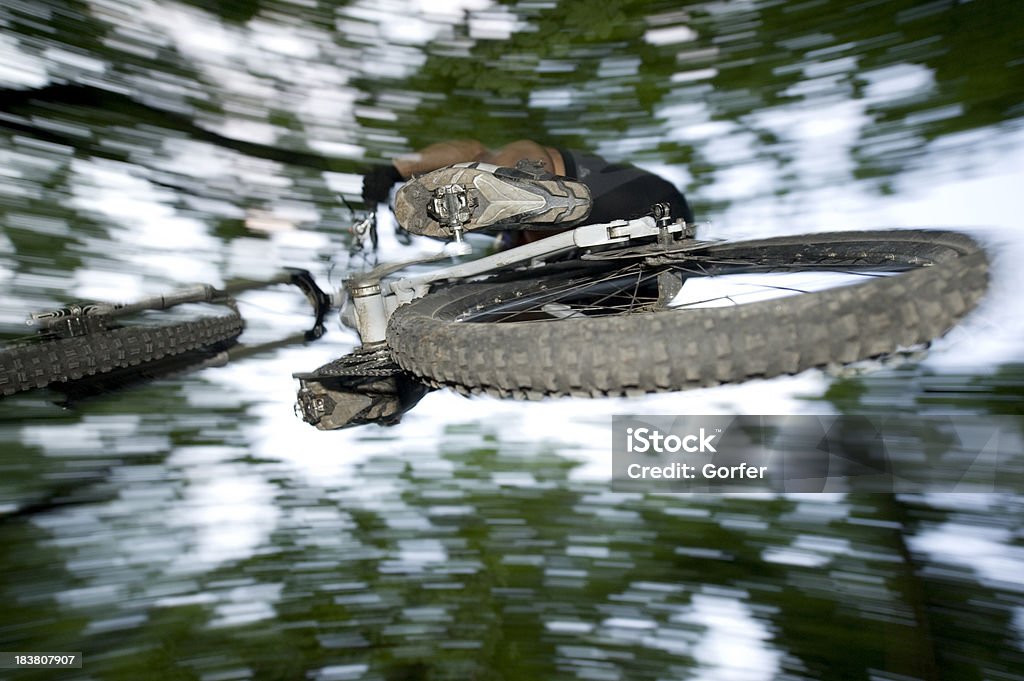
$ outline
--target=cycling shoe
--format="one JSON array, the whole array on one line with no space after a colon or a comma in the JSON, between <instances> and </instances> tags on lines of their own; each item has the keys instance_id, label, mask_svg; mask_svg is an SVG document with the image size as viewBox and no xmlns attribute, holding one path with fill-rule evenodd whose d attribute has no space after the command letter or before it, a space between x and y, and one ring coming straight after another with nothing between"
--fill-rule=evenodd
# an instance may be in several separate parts
<instances>
[{"instance_id":1,"label":"cycling shoe","mask_svg":"<svg viewBox=\"0 0 1024 681\"><path fill-rule=\"evenodd\" d=\"M445 238L453 236L451 227L453 211L465 232L488 229L540 228L572 225L583 220L590 214L592 203L590 191L585 185L564 177L518 168L505 168L482 163L465 163L436 170L412 179L400 188L396 196L395 207L396 218L403 228L415 234Z\"/></svg>"}]
</instances>

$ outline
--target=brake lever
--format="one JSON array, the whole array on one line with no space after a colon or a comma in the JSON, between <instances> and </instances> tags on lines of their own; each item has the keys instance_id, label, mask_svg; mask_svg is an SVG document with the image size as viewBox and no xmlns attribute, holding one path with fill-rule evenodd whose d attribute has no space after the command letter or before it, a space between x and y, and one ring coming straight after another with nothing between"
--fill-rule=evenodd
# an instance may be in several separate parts
<instances>
[{"instance_id":1,"label":"brake lever","mask_svg":"<svg viewBox=\"0 0 1024 681\"><path fill-rule=\"evenodd\" d=\"M289 267L284 269L290 274L289 283L295 285L303 292L313 308L315 317L315 322L312 328L304 333L305 339L309 341L319 339L325 332L324 320L332 305L332 300L330 296L319 288L309 271L302 269Z\"/></svg>"}]
</instances>

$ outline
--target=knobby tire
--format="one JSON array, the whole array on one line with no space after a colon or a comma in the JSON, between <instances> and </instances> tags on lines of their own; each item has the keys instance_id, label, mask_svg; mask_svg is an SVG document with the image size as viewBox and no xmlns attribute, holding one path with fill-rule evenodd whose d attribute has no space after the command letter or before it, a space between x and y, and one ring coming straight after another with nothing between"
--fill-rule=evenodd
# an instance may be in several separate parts
<instances>
[{"instance_id":1,"label":"knobby tire","mask_svg":"<svg viewBox=\"0 0 1024 681\"><path fill-rule=\"evenodd\" d=\"M65 383L93 376L100 376L119 369L134 367L200 350L229 345L243 331L244 322L236 315L211 317L165 325L125 326L67 338L48 338L0 349L0 395L5 396L54 384Z\"/></svg>"},{"instance_id":2,"label":"knobby tire","mask_svg":"<svg viewBox=\"0 0 1024 681\"><path fill-rule=\"evenodd\" d=\"M895 269L892 276L866 276L863 283L731 307L645 311L538 321L472 322L519 300L540 299L580 274L571 271L513 281L454 284L397 309L389 323L387 340L399 365L434 386L504 397L535 399L556 395L611 396L692 388L797 373L810 368L860 361L930 341L944 334L978 302L987 287L988 263L984 251L969 237L955 231L890 230L866 232L840 232L710 244L684 256L671 266L688 272L783 271L810 267L872 271Z\"/></svg>"}]
</instances>

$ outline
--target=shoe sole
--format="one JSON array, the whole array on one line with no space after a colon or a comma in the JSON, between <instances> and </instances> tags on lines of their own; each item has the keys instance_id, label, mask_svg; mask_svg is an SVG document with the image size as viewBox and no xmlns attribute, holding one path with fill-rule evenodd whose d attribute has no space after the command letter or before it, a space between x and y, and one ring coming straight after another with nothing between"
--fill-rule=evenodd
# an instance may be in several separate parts
<instances>
[{"instance_id":1,"label":"shoe sole","mask_svg":"<svg viewBox=\"0 0 1024 681\"><path fill-rule=\"evenodd\" d=\"M589 215L592 203L589 189L583 184L560 177L539 180L513 177L494 173L500 168L483 164L472 164L445 168L428 173L405 184L396 195L395 210L397 221L407 230L416 234L444 238L451 237L450 230L430 217L426 210L433 197L433 192L440 187L453 184L465 187L473 204L471 216L465 227L466 231L480 230L493 226L570 225L583 220Z\"/></svg>"}]
</instances>

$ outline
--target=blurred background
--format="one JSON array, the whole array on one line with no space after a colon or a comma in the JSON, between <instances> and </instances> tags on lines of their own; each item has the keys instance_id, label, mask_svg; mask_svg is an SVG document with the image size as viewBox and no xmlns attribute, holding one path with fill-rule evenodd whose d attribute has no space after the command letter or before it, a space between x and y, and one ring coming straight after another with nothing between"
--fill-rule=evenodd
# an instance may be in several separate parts
<instances>
[{"instance_id":1,"label":"blurred background","mask_svg":"<svg viewBox=\"0 0 1024 681\"><path fill-rule=\"evenodd\" d=\"M61 408L44 392L0 401L0 651L84 651L85 668L59 672L59 678L292 679L1024 679L1024 498L1011 494L676 496L612 493L609 488L612 414L950 414L963 419L1024 416L1021 212L1024 208L1024 4L1013 0L737 1L706 2L422 0L5 0L0 6L0 336L22 335L26 313L76 298L119 301L185 284L273 274L284 265L309 268L326 289L349 272L348 236L365 166L452 137L474 137L493 147L521 138L593 151L655 170L684 188L706 237L727 238L838 229L937 226L967 230L986 245L992 257L991 289L979 309L920 358L904 364L632 399L519 403L432 393L397 427L321 433L292 416L296 372L310 370L348 351L357 340L334 320L325 340ZM247 342L277 338L307 325L306 303L291 290L246 295ZM382 258L397 259L438 245L396 242L383 211ZM39 670L16 678L56 678Z\"/></svg>"}]
</instances>

